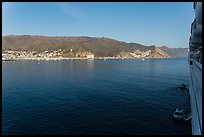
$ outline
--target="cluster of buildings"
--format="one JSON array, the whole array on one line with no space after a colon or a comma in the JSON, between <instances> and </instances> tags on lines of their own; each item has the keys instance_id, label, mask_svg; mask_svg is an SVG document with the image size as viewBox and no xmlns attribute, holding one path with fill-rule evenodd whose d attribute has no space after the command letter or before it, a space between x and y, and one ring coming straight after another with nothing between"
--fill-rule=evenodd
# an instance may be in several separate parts
<instances>
[{"instance_id":1,"label":"cluster of buildings","mask_svg":"<svg viewBox=\"0 0 204 137\"><path fill-rule=\"evenodd\" d=\"M151 50L149 50L145 52L138 50L137 50L133 52L129 52L130 55L135 58L144 58L148 56L149 54L150 56Z\"/></svg>"},{"instance_id":2,"label":"cluster of buildings","mask_svg":"<svg viewBox=\"0 0 204 137\"><path fill-rule=\"evenodd\" d=\"M29 60L53 60L72 59L114 59L133 58L148 58L152 53L151 54L152 50L144 51L137 50L133 52L128 52L120 53L118 56L114 57L94 57L96 56L92 53L88 51L80 52L74 52L71 48L70 50L66 50L58 49L59 50L49 51L44 51L40 52L34 51L13 51L9 50L5 51L2 52L2 59L3 61L22 60L24 59Z\"/></svg>"},{"instance_id":3,"label":"cluster of buildings","mask_svg":"<svg viewBox=\"0 0 204 137\"><path fill-rule=\"evenodd\" d=\"M39 59L37 58L45 59L49 58L58 57L62 54L57 51L50 52L46 51L39 53L36 52L38 51L4 51L2 54L2 60L12 60L27 59Z\"/></svg>"},{"instance_id":4,"label":"cluster of buildings","mask_svg":"<svg viewBox=\"0 0 204 137\"><path fill-rule=\"evenodd\" d=\"M45 51L41 52L33 51L14 51L6 50L8 51L3 51L2 56L2 60L4 61L8 61L24 59L33 60L49 60L53 59L51 60L66 59L74 59L72 58L68 58L63 56L64 50L58 49L59 50L51 51ZM85 56L81 57L80 56L80 60L81 58L94 59L94 54L88 53L84 53L83 55ZM76 53L77 57L76 55L76 59L80 53ZM72 52L72 50L69 51Z\"/></svg>"}]
</instances>

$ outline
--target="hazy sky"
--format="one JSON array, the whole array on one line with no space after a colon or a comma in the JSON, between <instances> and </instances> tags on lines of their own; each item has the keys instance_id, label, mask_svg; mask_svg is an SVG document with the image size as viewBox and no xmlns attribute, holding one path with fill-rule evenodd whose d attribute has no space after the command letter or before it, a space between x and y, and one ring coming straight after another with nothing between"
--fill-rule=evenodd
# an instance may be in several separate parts
<instances>
[{"instance_id":1,"label":"hazy sky","mask_svg":"<svg viewBox=\"0 0 204 137\"><path fill-rule=\"evenodd\" d=\"M103 37L113 38L122 41L140 43L148 46L150 45L174 47L188 47L188 42L190 34L190 27L194 17L193 2L126 2L128 3L122 2L69 2L30 2L4 2L2 12L2 36L13 34L16 35L23 35L27 34L32 35L61 36L80 36Z\"/></svg>"}]
</instances>

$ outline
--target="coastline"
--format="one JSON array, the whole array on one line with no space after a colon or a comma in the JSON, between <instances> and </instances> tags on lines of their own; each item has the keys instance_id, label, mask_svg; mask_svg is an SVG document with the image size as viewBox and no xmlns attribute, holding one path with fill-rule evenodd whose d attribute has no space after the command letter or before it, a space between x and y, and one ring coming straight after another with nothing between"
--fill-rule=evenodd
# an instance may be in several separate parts
<instances>
[{"instance_id":1,"label":"coastline","mask_svg":"<svg viewBox=\"0 0 204 137\"><path fill-rule=\"evenodd\" d=\"M8 59L2 59L2 61L11 61L26 60L35 60L39 61L39 60L43 61L56 60L54 61L63 60L113 60L113 59L117 60L121 60L134 59L143 59L141 60L150 59L161 59L172 58L172 57L156 58L128 58L112 57L97 57L93 58L24 58Z\"/></svg>"}]
</instances>

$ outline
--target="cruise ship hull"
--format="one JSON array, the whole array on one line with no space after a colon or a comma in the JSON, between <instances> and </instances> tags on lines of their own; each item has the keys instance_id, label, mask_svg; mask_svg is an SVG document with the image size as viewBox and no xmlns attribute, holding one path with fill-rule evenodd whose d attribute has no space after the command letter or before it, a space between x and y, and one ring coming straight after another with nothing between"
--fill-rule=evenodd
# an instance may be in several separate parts
<instances>
[{"instance_id":1,"label":"cruise ship hull","mask_svg":"<svg viewBox=\"0 0 204 137\"><path fill-rule=\"evenodd\" d=\"M192 125L192 134L195 135L201 135L202 131L202 64L193 59L189 59L190 73L190 85L189 89L190 99L191 106L192 120L191 119Z\"/></svg>"},{"instance_id":2,"label":"cruise ship hull","mask_svg":"<svg viewBox=\"0 0 204 137\"><path fill-rule=\"evenodd\" d=\"M190 83L189 90L191 107L192 119L191 118L192 128L192 134L195 135L202 135L202 2L194 2L193 8L194 8L195 13L195 17L193 22L191 25L191 35L189 41L189 58L190 76Z\"/></svg>"}]
</instances>

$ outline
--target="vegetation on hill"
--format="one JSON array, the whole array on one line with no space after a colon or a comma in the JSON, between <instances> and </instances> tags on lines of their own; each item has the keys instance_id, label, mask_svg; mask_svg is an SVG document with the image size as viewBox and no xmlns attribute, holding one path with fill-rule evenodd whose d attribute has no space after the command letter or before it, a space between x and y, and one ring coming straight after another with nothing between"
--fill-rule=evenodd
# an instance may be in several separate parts
<instances>
[{"instance_id":1,"label":"vegetation on hill","mask_svg":"<svg viewBox=\"0 0 204 137\"><path fill-rule=\"evenodd\" d=\"M96 57L114 57L119 55L123 53L123 54L131 52L135 52L137 50L144 52L151 50L152 52L150 53L155 53L155 56L163 56L165 57L169 56L173 57L178 55L176 54L179 53L179 56L184 55L182 49L177 49L180 51L179 52L175 49L161 47L159 51L156 46L147 46L136 43L128 43L108 38L102 37L103 38L91 37L81 36L73 37L57 36L53 37L43 36L19 35L9 35L7 36L2 36L2 51L7 50L28 51L35 51L39 52L46 51L51 51L61 49L65 51L69 52L70 50L76 53L81 52L89 52L93 53ZM148 56L152 57L152 54Z\"/></svg>"}]
</instances>

